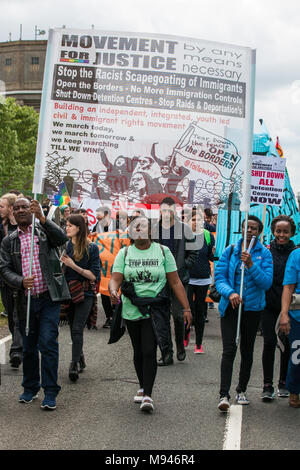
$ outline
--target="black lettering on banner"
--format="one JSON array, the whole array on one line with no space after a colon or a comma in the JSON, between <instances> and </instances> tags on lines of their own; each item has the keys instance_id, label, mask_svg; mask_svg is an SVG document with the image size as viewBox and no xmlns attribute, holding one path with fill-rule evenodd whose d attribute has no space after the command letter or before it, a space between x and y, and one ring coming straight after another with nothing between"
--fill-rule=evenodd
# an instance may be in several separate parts
<instances>
[{"instance_id":1,"label":"black lettering on banner","mask_svg":"<svg viewBox=\"0 0 300 470\"><path fill-rule=\"evenodd\" d=\"M52 100L59 100L85 103L114 104L121 106L155 108L180 111L200 111L205 114L214 114L227 116L244 117L246 107L246 83L233 84L227 80L217 80L209 77L205 80L185 74L175 73L175 57L165 58L161 56L136 55L130 56L124 53L118 53L96 52L95 63L100 67L66 65L67 59L82 59L91 62L87 52L81 52L65 50L61 52L61 61L65 62L63 66L59 64L55 65L52 95ZM63 40L64 45L69 46L76 44L77 38L72 36ZM145 70L150 67L158 72ZM125 69L114 68L114 66L123 67Z\"/></svg>"}]
</instances>

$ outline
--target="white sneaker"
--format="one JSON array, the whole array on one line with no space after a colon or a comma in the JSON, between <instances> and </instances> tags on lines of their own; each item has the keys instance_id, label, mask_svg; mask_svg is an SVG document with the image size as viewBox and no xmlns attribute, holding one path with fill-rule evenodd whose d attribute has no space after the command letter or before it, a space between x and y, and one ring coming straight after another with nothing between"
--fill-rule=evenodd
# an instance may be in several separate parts
<instances>
[{"instance_id":1,"label":"white sneaker","mask_svg":"<svg viewBox=\"0 0 300 470\"><path fill-rule=\"evenodd\" d=\"M222 397L219 402L218 407L218 408L220 412L228 412L230 405L229 401L227 397Z\"/></svg>"},{"instance_id":2,"label":"white sneaker","mask_svg":"<svg viewBox=\"0 0 300 470\"><path fill-rule=\"evenodd\" d=\"M249 405L250 402L249 401L245 393L241 392L236 395L236 400L238 404L243 405Z\"/></svg>"},{"instance_id":3,"label":"white sneaker","mask_svg":"<svg viewBox=\"0 0 300 470\"><path fill-rule=\"evenodd\" d=\"M139 389L134 397L134 403L142 403L142 402L144 395L144 391L143 389Z\"/></svg>"},{"instance_id":4,"label":"white sneaker","mask_svg":"<svg viewBox=\"0 0 300 470\"><path fill-rule=\"evenodd\" d=\"M142 405L141 403L140 409L141 411L152 412L154 409L153 400L148 396L144 396L142 400Z\"/></svg>"}]
</instances>

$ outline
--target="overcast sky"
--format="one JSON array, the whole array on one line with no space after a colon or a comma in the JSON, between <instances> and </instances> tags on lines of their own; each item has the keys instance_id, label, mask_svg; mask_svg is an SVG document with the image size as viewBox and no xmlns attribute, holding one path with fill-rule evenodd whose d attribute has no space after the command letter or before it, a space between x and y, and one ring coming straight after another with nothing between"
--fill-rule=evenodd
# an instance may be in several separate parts
<instances>
[{"instance_id":1,"label":"overcast sky","mask_svg":"<svg viewBox=\"0 0 300 470\"><path fill-rule=\"evenodd\" d=\"M86 29L94 25L96 30L156 33L185 36L246 46L257 49L255 121L255 131L259 129L258 119L263 118L273 139L279 136L281 145L284 151L291 180L295 194L300 190L300 62L299 54L300 46L300 0L150 0L113 0L109 1L99 0L0 0L1 11L0 20L0 41L8 41L10 32L12 40L18 40L20 36L20 27L22 23L22 39L34 39L35 24L39 29L48 31L50 27L62 27ZM46 40L48 34L39 37Z\"/></svg>"}]
</instances>

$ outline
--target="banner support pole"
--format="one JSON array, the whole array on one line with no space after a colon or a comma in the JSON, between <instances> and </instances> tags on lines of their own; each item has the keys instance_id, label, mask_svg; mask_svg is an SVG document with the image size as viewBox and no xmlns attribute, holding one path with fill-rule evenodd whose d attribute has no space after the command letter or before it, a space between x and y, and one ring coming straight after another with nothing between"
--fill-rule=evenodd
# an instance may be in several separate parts
<instances>
[{"instance_id":1,"label":"banner support pole","mask_svg":"<svg viewBox=\"0 0 300 470\"><path fill-rule=\"evenodd\" d=\"M251 158L253 150L253 141L254 119L255 91L255 84L256 62L256 50L251 50L251 84L250 89L249 112L249 126L247 144L248 166L248 180L245 188L247 195L247 202L243 204L243 210L245 211L244 232L244 237L243 244L245 250L246 239L247 241L248 218L250 207L251 176L251 169L252 165ZM239 303L238 318L236 340L236 345L240 344L239 343L240 337L240 330L242 310L242 302L240 305ZM242 263L241 274L240 297L243 298L244 277L245 269L245 265L246 264Z\"/></svg>"},{"instance_id":2,"label":"banner support pole","mask_svg":"<svg viewBox=\"0 0 300 470\"><path fill-rule=\"evenodd\" d=\"M266 204L264 204L263 213L262 221L263 225L263 229L260 237L260 242L263 243L264 230L265 226L266 212Z\"/></svg>"},{"instance_id":3,"label":"banner support pole","mask_svg":"<svg viewBox=\"0 0 300 470\"><path fill-rule=\"evenodd\" d=\"M240 338L240 327L241 323L242 307L242 303L239 304L238 317L237 326L236 341L236 345L238 346ZM245 269L245 265L243 262L241 269L241 277L240 294L241 300L243 297L244 275ZM243 244L244 245L247 238L248 220L248 210L245 215L244 233L244 237ZM245 250L245 247L241 248Z\"/></svg>"},{"instance_id":4,"label":"banner support pole","mask_svg":"<svg viewBox=\"0 0 300 470\"><path fill-rule=\"evenodd\" d=\"M30 251L30 262L29 275L31 278L32 274L33 256L34 245L34 241L35 221L35 216L33 213L32 224L31 242ZM31 289L28 289L27 307L26 322L25 333L27 337L29 334L30 312L31 298ZM38 194L34 194L34 199L36 199L37 195Z\"/></svg>"}]
</instances>

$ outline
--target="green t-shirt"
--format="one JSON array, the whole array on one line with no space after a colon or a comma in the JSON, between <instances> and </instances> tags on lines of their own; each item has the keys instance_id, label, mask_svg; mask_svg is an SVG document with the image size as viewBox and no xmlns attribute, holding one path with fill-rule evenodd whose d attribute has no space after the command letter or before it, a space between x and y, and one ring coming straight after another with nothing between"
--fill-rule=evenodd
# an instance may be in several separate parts
<instances>
[{"instance_id":1,"label":"green t-shirt","mask_svg":"<svg viewBox=\"0 0 300 470\"><path fill-rule=\"evenodd\" d=\"M145 250L140 250L133 245L129 245L126 257L125 256L126 249L125 247L120 250L114 262L113 268L113 272L117 272L124 275L124 280L133 282L137 296L142 297L156 297L158 293L162 290L166 283L166 273L177 271L176 262L169 248L163 245L164 257L161 247L158 243L152 242L150 247ZM139 311L138 307L134 306L128 298L122 295L122 301L123 305L122 312L123 319L136 320L143 318L143 316Z\"/></svg>"}]
</instances>

